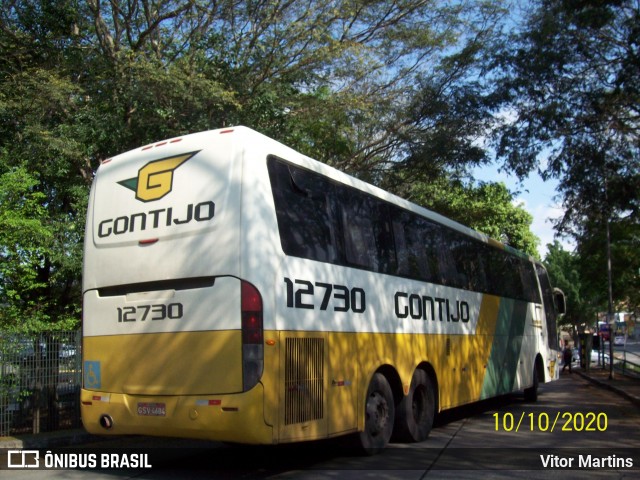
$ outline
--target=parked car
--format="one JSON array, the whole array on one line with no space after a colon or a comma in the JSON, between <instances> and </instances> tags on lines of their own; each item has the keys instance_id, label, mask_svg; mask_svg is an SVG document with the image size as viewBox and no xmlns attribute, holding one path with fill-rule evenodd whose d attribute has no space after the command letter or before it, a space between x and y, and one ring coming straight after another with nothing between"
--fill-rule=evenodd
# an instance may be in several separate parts
<instances>
[{"instance_id":1,"label":"parked car","mask_svg":"<svg viewBox=\"0 0 640 480\"><path fill-rule=\"evenodd\" d=\"M614 345L621 346L623 346L625 343L625 337L622 335L616 335L614 338Z\"/></svg>"},{"instance_id":2,"label":"parked car","mask_svg":"<svg viewBox=\"0 0 640 480\"><path fill-rule=\"evenodd\" d=\"M63 344L60 346L59 353L59 358L62 359L70 359L75 357L76 355L76 347L73 345Z\"/></svg>"},{"instance_id":3,"label":"parked car","mask_svg":"<svg viewBox=\"0 0 640 480\"><path fill-rule=\"evenodd\" d=\"M22 363L33 363L38 355L43 360L46 356L46 344L42 341L35 341L31 339L21 338L11 339L6 343L7 355L7 360Z\"/></svg>"},{"instance_id":4,"label":"parked car","mask_svg":"<svg viewBox=\"0 0 640 480\"><path fill-rule=\"evenodd\" d=\"M572 362L576 362L579 363L580 361L580 356L579 349L577 348L573 348L572 351Z\"/></svg>"}]
</instances>

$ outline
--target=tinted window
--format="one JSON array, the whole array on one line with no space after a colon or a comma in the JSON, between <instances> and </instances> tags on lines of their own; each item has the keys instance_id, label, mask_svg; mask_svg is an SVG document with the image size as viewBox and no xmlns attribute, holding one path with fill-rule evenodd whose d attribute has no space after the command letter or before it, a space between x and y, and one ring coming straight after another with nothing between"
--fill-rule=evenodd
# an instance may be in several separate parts
<instances>
[{"instance_id":1,"label":"tinted window","mask_svg":"<svg viewBox=\"0 0 640 480\"><path fill-rule=\"evenodd\" d=\"M335 262L337 258L337 252L335 248L333 238L334 234L330 211L331 206L329 200L333 185L323 177L304 170L291 167L281 161L269 161L269 171L274 197L282 247L284 252L289 255L329 262Z\"/></svg>"},{"instance_id":2,"label":"tinted window","mask_svg":"<svg viewBox=\"0 0 640 480\"><path fill-rule=\"evenodd\" d=\"M395 274L397 269L396 251L391 224L388 204L372 196L353 188L342 185L338 185L336 192L336 210L339 214L339 222L342 235L342 249L344 253L344 264L382 273Z\"/></svg>"},{"instance_id":3,"label":"tinted window","mask_svg":"<svg viewBox=\"0 0 640 480\"><path fill-rule=\"evenodd\" d=\"M483 255L487 250L487 245L472 238L461 235L452 252L453 257L456 265L457 272L465 272L465 276L460 279L464 282L460 287L471 290L483 292L488 292L485 270L485 261L483 261Z\"/></svg>"},{"instance_id":4,"label":"tinted window","mask_svg":"<svg viewBox=\"0 0 640 480\"><path fill-rule=\"evenodd\" d=\"M421 280L440 283L441 279L437 257L438 245L439 241L438 236L439 231L434 224L423 218L410 212L394 209L393 229L397 251L398 267L397 271L398 275Z\"/></svg>"},{"instance_id":5,"label":"tinted window","mask_svg":"<svg viewBox=\"0 0 640 480\"><path fill-rule=\"evenodd\" d=\"M379 227L376 223L375 206L373 200L366 196L346 191L342 192L340 206L341 216L340 220L344 241L344 251L347 264L379 272L380 260L377 237L377 231Z\"/></svg>"},{"instance_id":6,"label":"tinted window","mask_svg":"<svg viewBox=\"0 0 640 480\"><path fill-rule=\"evenodd\" d=\"M541 265L537 263L536 267L538 279L539 281L546 318L548 337L548 343L550 348L557 349L557 340L556 313L553 294L553 290L550 283L546 269Z\"/></svg>"}]
</instances>

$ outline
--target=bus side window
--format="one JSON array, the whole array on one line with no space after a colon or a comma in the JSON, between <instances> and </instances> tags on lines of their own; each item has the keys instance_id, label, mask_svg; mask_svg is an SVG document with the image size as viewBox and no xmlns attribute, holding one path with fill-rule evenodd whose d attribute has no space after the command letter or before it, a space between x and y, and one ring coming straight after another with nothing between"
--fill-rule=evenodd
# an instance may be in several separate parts
<instances>
[{"instance_id":1,"label":"bus side window","mask_svg":"<svg viewBox=\"0 0 640 480\"><path fill-rule=\"evenodd\" d=\"M347 264L371 270L378 271L379 265L372 213L371 203L367 197L356 195L350 195L345 191L341 202L341 226L344 233L344 240L345 258Z\"/></svg>"},{"instance_id":2,"label":"bus side window","mask_svg":"<svg viewBox=\"0 0 640 480\"><path fill-rule=\"evenodd\" d=\"M284 252L288 255L328 262L335 262L337 254L333 239L334 235L330 213L330 206L328 198L334 185L319 175L286 164L271 156L268 163L282 247Z\"/></svg>"},{"instance_id":3,"label":"bus side window","mask_svg":"<svg viewBox=\"0 0 640 480\"><path fill-rule=\"evenodd\" d=\"M510 256L500 249L495 247L489 247L488 252L488 260L487 277L490 293L511 298L520 298L522 289L520 283L520 278L515 271L515 266Z\"/></svg>"},{"instance_id":4,"label":"bus side window","mask_svg":"<svg viewBox=\"0 0 640 480\"><path fill-rule=\"evenodd\" d=\"M537 289L536 276L533 265L531 261L522 259L520 266L520 273L524 291L525 300L535 303L539 303L541 302L539 290Z\"/></svg>"},{"instance_id":5,"label":"bus side window","mask_svg":"<svg viewBox=\"0 0 640 480\"><path fill-rule=\"evenodd\" d=\"M461 287L471 290L484 292L487 290L485 273L484 272L484 265L481 259L481 252L480 243L464 236L460 235L453 251L453 256L456 266L458 272L466 272L465 282Z\"/></svg>"},{"instance_id":6,"label":"bus side window","mask_svg":"<svg viewBox=\"0 0 640 480\"><path fill-rule=\"evenodd\" d=\"M402 276L409 276L409 255L406 236L403 224L400 220L402 213L399 211L394 211L391 213L392 221L392 228L396 254L396 270L395 274Z\"/></svg>"},{"instance_id":7,"label":"bus side window","mask_svg":"<svg viewBox=\"0 0 640 480\"><path fill-rule=\"evenodd\" d=\"M551 287L546 269L542 265L538 264L536 269L542 295L542 299L545 312L548 336L549 347L553 349L558 348L554 341L557 337L557 326L556 312L554 304L553 291Z\"/></svg>"},{"instance_id":8,"label":"bus side window","mask_svg":"<svg viewBox=\"0 0 640 480\"><path fill-rule=\"evenodd\" d=\"M449 286L456 287L465 282L459 276L456 264L453 256L453 252L456 248L456 240L454 234L444 227L440 226L429 233L429 238L433 250L436 254L440 275L438 283Z\"/></svg>"},{"instance_id":9,"label":"bus side window","mask_svg":"<svg viewBox=\"0 0 640 480\"><path fill-rule=\"evenodd\" d=\"M394 241L393 228L391 224L390 209L384 202L376 201L374 207L374 228L379 259L379 272L387 274L397 274L397 257L396 246Z\"/></svg>"},{"instance_id":10,"label":"bus side window","mask_svg":"<svg viewBox=\"0 0 640 480\"><path fill-rule=\"evenodd\" d=\"M396 273L396 256L387 205L367 195L344 188L338 197L341 210L341 227L344 234L344 247L346 264L382 273Z\"/></svg>"},{"instance_id":11,"label":"bus side window","mask_svg":"<svg viewBox=\"0 0 640 480\"><path fill-rule=\"evenodd\" d=\"M398 274L406 277L428 281L437 281L435 274L437 267L437 257L429 243L428 229L430 224L425 220L409 212L401 211L392 211L393 221L393 231L395 239L398 262Z\"/></svg>"}]
</instances>

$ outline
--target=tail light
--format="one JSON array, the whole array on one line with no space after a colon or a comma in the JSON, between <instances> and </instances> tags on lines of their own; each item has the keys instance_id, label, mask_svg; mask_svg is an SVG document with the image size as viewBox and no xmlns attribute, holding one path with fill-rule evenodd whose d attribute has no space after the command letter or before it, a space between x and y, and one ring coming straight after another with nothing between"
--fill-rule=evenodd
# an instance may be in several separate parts
<instances>
[{"instance_id":1,"label":"tail light","mask_svg":"<svg viewBox=\"0 0 640 480\"><path fill-rule=\"evenodd\" d=\"M259 381L262 375L264 362L263 359L263 312L262 301L260 292L251 284L242 280L241 285L241 306L242 328L242 350L243 372L243 390L247 391L254 387Z\"/></svg>"}]
</instances>

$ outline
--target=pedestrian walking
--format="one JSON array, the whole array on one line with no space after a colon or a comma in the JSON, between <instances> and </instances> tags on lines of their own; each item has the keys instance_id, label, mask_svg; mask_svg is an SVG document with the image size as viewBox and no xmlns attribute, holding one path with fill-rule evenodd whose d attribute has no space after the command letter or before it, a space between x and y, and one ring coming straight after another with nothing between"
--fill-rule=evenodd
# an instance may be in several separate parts
<instances>
[{"instance_id":1,"label":"pedestrian walking","mask_svg":"<svg viewBox=\"0 0 640 480\"><path fill-rule=\"evenodd\" d=\"M562 372L564 372L565 368L569 367L569 373L572 373L572 352L568 342L566 342L563 351L563 365Z\"/></svg>"}]
</instances>

